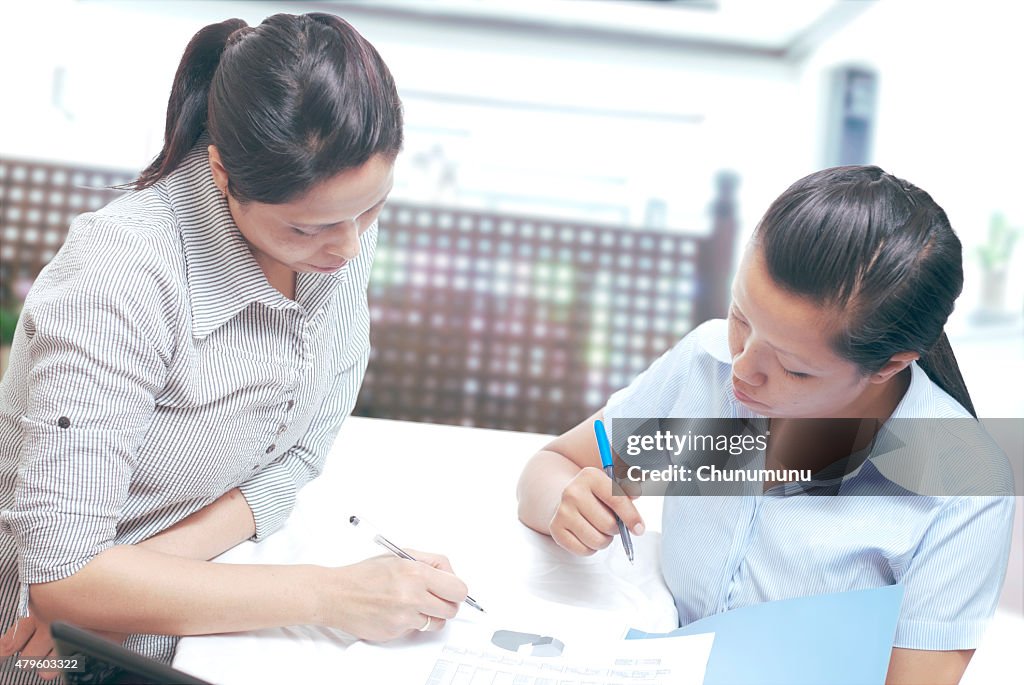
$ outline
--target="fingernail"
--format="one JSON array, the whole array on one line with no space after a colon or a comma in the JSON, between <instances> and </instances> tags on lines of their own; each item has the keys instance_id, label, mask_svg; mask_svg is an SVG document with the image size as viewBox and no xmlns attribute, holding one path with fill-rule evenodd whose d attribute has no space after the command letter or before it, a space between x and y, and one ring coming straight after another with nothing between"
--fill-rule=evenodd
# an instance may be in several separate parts
<instances>
[{"instance_id":1,"label":"fingernail","mask_svg":"<svg viewBox=\"0 0 1024 685\"><path fill-rule=\"evenodd\" d=\"M645 532L645 528L642 522L638 522L633 528L633 532L637 535L641 535Z\"/></svg>"}]
</instances>

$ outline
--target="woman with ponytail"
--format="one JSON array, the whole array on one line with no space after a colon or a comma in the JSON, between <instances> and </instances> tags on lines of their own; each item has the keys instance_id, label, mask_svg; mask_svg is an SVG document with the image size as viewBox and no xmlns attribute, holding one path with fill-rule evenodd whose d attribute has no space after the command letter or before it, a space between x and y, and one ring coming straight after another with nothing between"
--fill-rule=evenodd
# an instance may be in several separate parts
<instances>
[{"instance_id":1,"label":"woman with ponytail","mask_svg":"<svg viewBox=\"0 0 1024 685\"><path fill-rule=\"evenodd\" d=\"M60 619L126 639L127 647L169 663L177 637L307 623L335 627L361 638L387 640L412 630L440 630L467 593L444 557L422 554L428 565L384 556L346 567L223 565L207 561L242 541L266 539L288 518L298 490L318 475L341 423L352 409L368 361L369 329L366 290L377 234L376 219L391 189L394 161L403 143L401 105L391 74L372 45L339 17L316 13L272 16L255 28L235 19L202 28L185 49L168 102L164 148L123 198L75 220L65 245L36 281L26 301L0 395L0 617L9 630L0 641L0 653L45 656L50 646L45 622ZM23 671L15 682L36 682L36 674Z\"/></svg>"},{"instance_id":2,"label":"woman with ponytail","mask_svg":"<svg viewBox=\"0 0 1024 685\"><path fill-rule=\"evenodd\" d=\"M742 419L745 426L758 426L767 440L741 466L779 474L778 466L806 465L814 476L808 483L777 475L731 491L733 496L677 496L664 499L662 568L683 625L712 614L760 602L895 584L903 585L904 593L887 683L958 683L998 601L1008 556L1014 504L1012 480L1005 458L976 421L974 408L943 329L963 285L961 246L942 209L922 190L871 165L820 170L796 182L773 203L757 227L735 277L728 319L707 322L695 329L626 388L614 394L601 411L549 444L528 463L519 482L519 519L575 554L589 554L610 544L616 532L615 514L637 535L645 526L631 498L614 496L601 466L593 425L596 419Z\"/></svg>"}]
</instances>

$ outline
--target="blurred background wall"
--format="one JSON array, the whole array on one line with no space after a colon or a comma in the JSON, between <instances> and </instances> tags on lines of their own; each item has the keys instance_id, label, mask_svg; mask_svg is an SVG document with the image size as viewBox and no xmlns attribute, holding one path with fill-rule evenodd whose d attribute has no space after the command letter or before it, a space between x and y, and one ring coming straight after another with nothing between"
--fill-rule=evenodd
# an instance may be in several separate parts
<instances>
[{"instance_id":1,"label":"blurred background wall","mask_svg":"<svg viewBox=\"0 0 1024 685\"><path fill-rule=\"evenodd\" d=\"M948 329L980 414L1024 417L1024 397L1010 380L1024 378L1021 310L1024 299L1024 249L1014 249L1012 236L1024 223L1019 160L1023 157L1021 68L1015 6L1007 2L935 3L924 0L789 0L773 3L733 0L604 2L545 0L380 0L373 2L155 2L56 0L5 4L0 36L4 105L0 110L0 157L136 172L159 151L167 93L184 44L204 24L237 15L254 25L273 12L329 11L345 17L375 44L393 71L407 111L407 142L396 173L395 206L442 208L452 217L499 217L530 217L571 228L572 241L584 240L585 229L614 232L619 250L628 231L707 237L715 227L712 205L722 200L721 174L733 179L730 204L736 235L729 249L737 253L769 202L794 180L818 168L843 163L874 163L928 190L946 210L965 245L966 286ZM681 313L649 302L650 312L617 322L613 314L638 298L614 299L621 289L611 277L602 283L573 281L572 307L606 307L601 330L583 337L589 348L576 405L561 421L602 403L607 386L621 386L695 323L693 308ZM25 231L26 211L6 196L0 238L10 246ZM414 246L393 245L389 266L412 292L419 286L400 275L413 267ZM14 312L29 280L6 267L4 309ZM699 267L676 278L699 278L676 294L692 298L717 271ZM490 390L517 404L536 399L522 385L499 384ZM531 351L516 347L524 362L509 361L506 376L522 375ZM465 377L452 392L487 393L476 378ZM559 273L533 271L528 278L557 286ZM598 286L606 290L600 301L578 299ZM544 400L555 405L574 400L561 394ZM455 251L446 278L458 278ZM676 287L652 281L651 293ZM552 429L529 421L515 427ZM431 321L429 299L421 321ZM475 348L483 360L492 348Z\"/></svg>"}]
</instances>

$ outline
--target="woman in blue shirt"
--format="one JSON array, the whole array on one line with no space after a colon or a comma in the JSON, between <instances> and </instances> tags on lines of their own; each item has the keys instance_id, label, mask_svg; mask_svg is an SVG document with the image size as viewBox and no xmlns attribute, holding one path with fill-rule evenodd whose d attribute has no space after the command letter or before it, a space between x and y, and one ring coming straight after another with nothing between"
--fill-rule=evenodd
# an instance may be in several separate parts
<instances>
[{"instance_id":1,"label":"woman in blue shirt","mask_svg":"<svg viewBox=\"0 0 1024 685\"><path fill-rule=\"evenodd\" d=\"M935 458L951 464L977 458L999 465L998 452L973 419L974 410L943 328L962 286L961 246L941 208L922 190L875 167L841 167L816 172L795 183L769 207L746 250L735 278L728 321L710 321L695 329L626 388L613 395L603 409L548 445L530 460L519 481L520 520L573 553L589 554L608 545L616 532L615 513L635 534L643 534L643 521L629 497L614 497L600 462L592 425L595 419L679 417L767 418L774 437L806 424L791 419L867 419L873 441L879 428L904 419L944 419L955 435L930 436L930 443L950 446ZM725 610L765 601L901 583L905 593L887 682L958 683L995 607L1006 566L1014 505L1011 488L998 465L986 488L968 495L904 497L668 497L664 506L662 571L676 602L682 624ZM797 440L768 446L763 465L769 469L787 464ZM879 472L873 463L842 480L854 491ZM935 431L935 422L902 423L903 429Z\"/></svg>"}]
</instances>

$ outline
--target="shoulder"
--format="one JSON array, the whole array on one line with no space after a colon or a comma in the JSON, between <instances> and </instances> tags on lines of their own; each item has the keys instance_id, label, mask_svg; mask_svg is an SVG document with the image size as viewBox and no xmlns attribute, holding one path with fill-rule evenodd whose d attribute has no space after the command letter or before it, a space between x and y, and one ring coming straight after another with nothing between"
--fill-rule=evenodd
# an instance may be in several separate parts
<instances>
[{"instance_id":1,"label":"shoulder","mask_svg":"<svg viewBox=\"0 0 1024 685\"><path fill-rule=\"evenodd\" d=\"M718 416L730 411L731 395L728 391L728 383L731 372L731 357L728 346L726 321L722 320L710 320L698 326L652 364L627 387L612 395L607 404L606 414L625 416L665 417Z\"/></svg>"},{"instance_id":2,"label":"shoulder","mask_svg":"<svg viewBox=\"0 0 1024 685\"><path fill-rule=\"evenodd\" d=\"M911 366L912 373L910 386L891 418L886 423L887 439L882 442L884 449L875 463L888 478L914 484L908 489L919 494L939 496L958 496L1013 495L1013 474L1006 455L1023 450L1019 438L1012 438L1013 431L1004 431L1015 420L976 419L961 405L928 377L916 363ZM1001 436L1000 440L994 439L992 432ZM1007 440L1003 433L1011 435Z\"/></svg>"},{"instance_id":3,"label":"shoulder","mask_svg":"<svg viewBox=\"0 0 1024 685\"><path fill-rule=\"evenodd\" d=\"M1011 450L1021 451L1019 436L1001 436L1004 446L989 433L990 427L998 434L1002 427L990 423L997 420L979 421L970 416L958 417L926 417L894 418L887 421L871 457L871 462L886 479L913 494L942 498L1009 496L1014 494L1014 475L1007 456Z\"/></svg>"},{"instance_id":4,"label":"shoulder","mask_svg":"<svg viewBox=\"0 0 1024 685\"><path fill-rule=\"evenodd\" d=\"M90 285L100 290L129 286L144 287L147 280L158 278L163 281L174 281L182 263L181 243L175 218L169 206L156 189L131 192L99 210L78 216L72 223L63 246L41 274L37 282L42 286L57 286L62 283L73 282L78 286ZM121 292L127 297L131 292Z\"/></svg>"},{"instance_id":5,"label":"shoulder","mask_svg":"<svg viewBox=\"0 0 1024 685\"><path fill-rule=\"evenodd\" d=\"M97 307L129 311L135 316L166 318L177 316L186 295L181 242L174 215L158 190L148 189L129 193L98 211L81 215L73 221L64 245L37 278L26 300L25 308L29 315L56 308L88 309Z\"/></svg>"}]
</instances>

